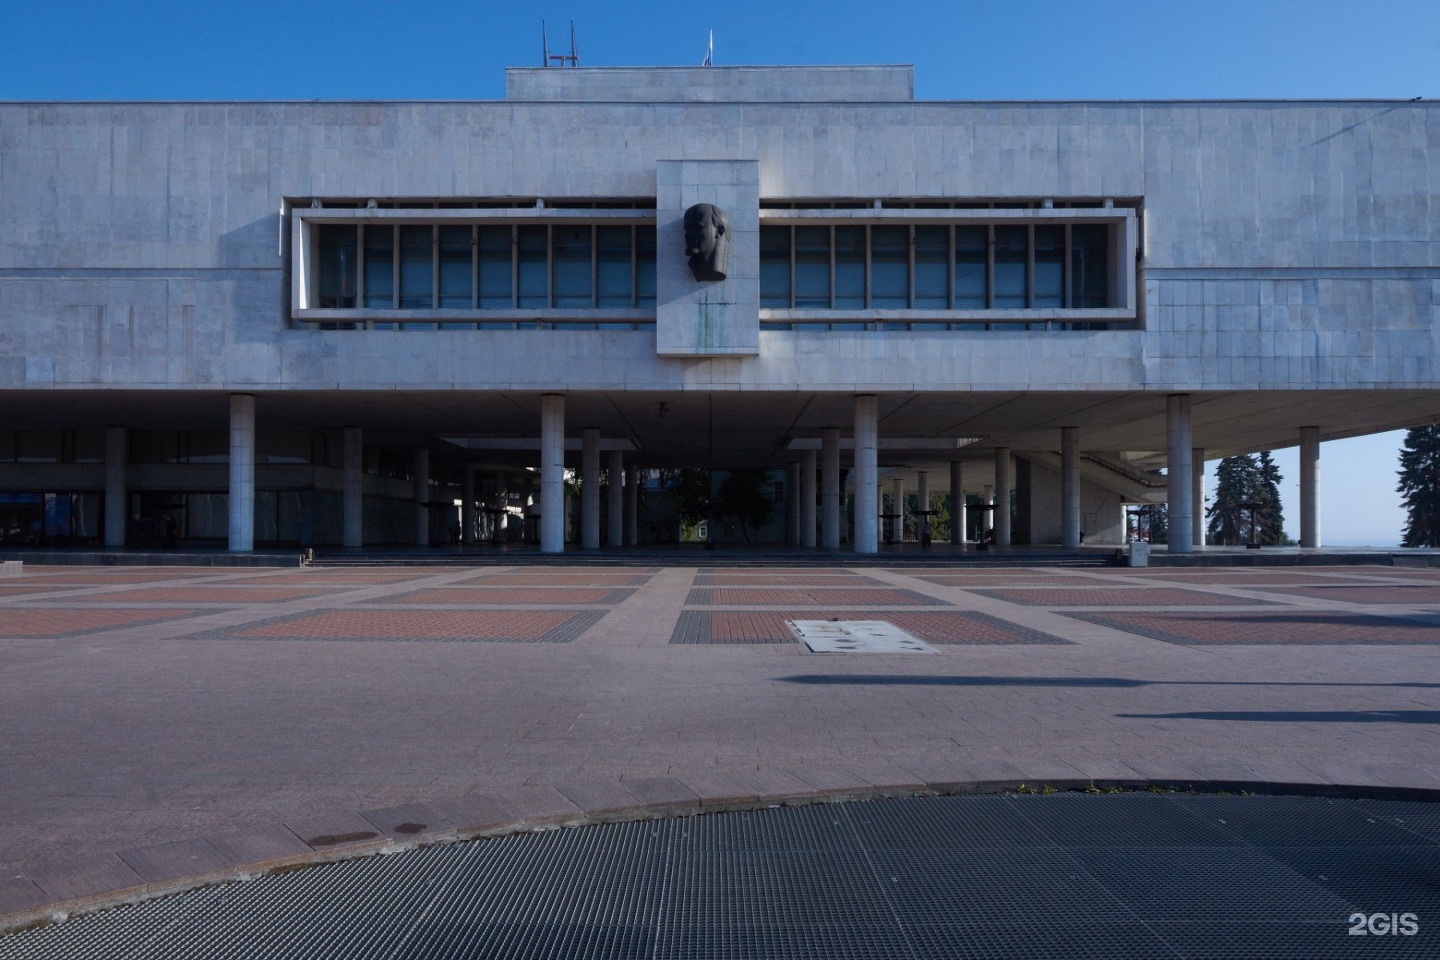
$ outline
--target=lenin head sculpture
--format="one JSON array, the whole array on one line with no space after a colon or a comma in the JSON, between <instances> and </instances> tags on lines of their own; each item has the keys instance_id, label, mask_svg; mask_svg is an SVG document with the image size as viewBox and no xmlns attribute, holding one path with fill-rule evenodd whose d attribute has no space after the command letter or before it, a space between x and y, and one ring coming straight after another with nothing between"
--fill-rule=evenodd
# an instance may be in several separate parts
<instances>
[{"instance_id":1,"label":"lenin head sculpture","mask_svg":"<svg viewBox=\"0 0 1440 960\"><path fill-rule=\"evenodd\" d=\"M726 278L728 238L728 221L724 212L717 206L707 203L698 203L687 209L684 216L684 228L686 244L686 254L689 258L689 265L696 279L700 281L718 281Z\"/></svg>"}]
</instances>

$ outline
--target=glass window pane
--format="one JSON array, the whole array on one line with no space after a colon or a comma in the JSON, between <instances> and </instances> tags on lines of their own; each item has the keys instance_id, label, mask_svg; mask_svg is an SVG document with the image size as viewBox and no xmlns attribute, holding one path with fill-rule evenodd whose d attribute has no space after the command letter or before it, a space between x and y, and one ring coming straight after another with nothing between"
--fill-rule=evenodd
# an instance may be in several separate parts
<instances>
[{"instance_id":1,"label":"glass window pane","mask_svg":"<svg viewBox=\"0 0 1440 960\"><path fill-rule=\"evenodd\" d=\"M915 253L914 276L915 288L913 305L918 308L949 308L948 276L949 244L949 228L945 226L921 225L915 227Z\"/></svg>"},{"instance_id":2,"label":"glass window pane","mask_svg":"<svg viewBox=\"0 0 1440 960\"><path fill-rule=\"evenodd\" d=\"M1033 306L1037 308L1058 308L1063 306L1064 274L1064 227L1056 225L1037 225L1034 230L1034 277Z\"/></svg>"},{"instance_id":3,"label":"glass window pane","mask_svg":"<svg viewBox=\"0 0 1440 960\"><path fill-rule=\"evenodd\" d=\"M61 430L19 430L16 434L18 448L16 461L22 463L61 463L63 441Z\"/></svg>"},{"instance_id":4,"label":"glass window pane","mask_svg":"<svg viewBox=\"0 0 1440 960\"><path fill-rule=\"evenodd\" d=\"M218 430L188 431L186 438L187 446L186 462L220 464L229 462L230 444L230 436L228 431Z\"/></svg>"},{"instance_id":5,"label":"glass window pane","mask_svg":"<svg viewBox=\"0 0 1440 960\"><path fill-rule=\"evenodd\" d=\"M514 307L513 288L512 231L511 226L479 226L477 230L479 307L501 309Z\"/></svg>"},{"instance_id":6,"label":"glass window pane","mask_svg":"<svg viewBox=\"0 0 1440 960\"><path fill-rule=\"evenodd\" d=\"M995 307L999 309L1013 309L1026 307L1027 275L1027 256L1028 228L1021 226L995 226Z\"/></svg>"},{"instance_id":7,"label":"glass window pane","mask_svg":"<svg viewBox=\"0 0 1440 960\"><path fill-rule=\"evenodd\" d=\"M542 225L522 225L517 228L518 286L518 306L523 307L545 307L549 305L547 277L547 257L548 249L547 228Z\"/></svg>"},{"instance_id":8,"label":"glass window pane","mask_svg":"<svg viewBox=\"0 0 1440 960\"><path fill-rule=\"evenodd\" d=\"M592 268L592 228L589 224L581 225L556 225L553 229L554 255L553 259L554 279L554 307L588 308L593 306Z\"/></svg>"},{"instance_id":9,"label":"glass window pane","mask_svg":"<svg viewBox=\"0 0 1440 960\"><path fill-rule=\"evenodd\" d=\"M636 286L636 307L654 307L656 303L656 229L652 226L636 226L635 232Z\"/></svg>"},{"instance_id":10,"label":"glass window pane","mask_svg":"<svg viewBox=\"0 0 1440 960\"><path fill-rule=\"evenodd\" d=\"M865 252L865 228L861 226L836 226L834 230L835 254L834 303L835 309L864 309L866 305Z\"/></svg>"},{"instance_id":11,"label":"glass window pane","mask_svg":"<svg viewBox=\"0 0 1440 960\"><path fill-rule=\"evenodd\" d=\"M364 282L365 286L364 306L368 308L394 308L394 228L389 225L370 224L365 226L363 233L365 246Z\"/></svg>"},{"instance_id":12,"label":"glass window pane","mask_svg":"<svg viewBox=\"0 0 1440 960\"><path fill-rule=\"evenodd\" d=\"M830 308L830 228L826 226L795 227L794 234L795 250L794 303L795 308Z\"/></svg>"},{"instance_id":13,"label":"glass window pane","mask_svg":"<svg viewBox=\"0 0 1440 960\"><path fill-rule=\"evenodd\" d=\"M323 308L352 308L356 306L355 298L357 277L358 257L357 253L358 227L353 224L332 224L319 226L319 306Z\"/></svg>"},{"instance_id":14,"label":"glass window pane","mask_svg":"<svg viewBox=\"0 0 1440 960\"><path fill-rule=\"evenodd\" d=\"M909 306L909 226L873 226L871 230L871 307L876 308L905 308Z\"/></svg>"},{"instance_id":15,"label":"glass window pane","mask_svg":"<svg viewBox=\"0 0 1440 960\"><path fill-rule=\"evenodd\" d=\"M760 307L789 308L791 303L790 250L791 232L789 227L761 226L760 231Z\"/></svg>"},{"instance_id":16,"label":"glass window pane","mask_svg":"<svg viewBox=\"0 0 1440 960\"><path fill-rule=\"evenodd\" d=\"M472 268L473 228L467 225L457 226L440 226L439 231L439 270L440 276L439 307L444 308L468 308L472 306L473 273Z\"/></svg>"},{"instance_id":17,"label":"glass window pane","mask_svg":"<svg viewBox=\"0 0 1440 960\"><path fill-rule=\"evenodd\" d=\"M1071 307L1076 308L1092 308L1107 307L1111 305L1109 275L1110 270L1109 239L1110 228L1103 224L1074 225L1071 230Z\"/></svg>"},{"instance_id":18,"label":"glass window pane","mask_svg":"<svg viewBox=\"0 0 1440 960\"><path fill-rule=\"evenodd\" d=\"M633 301L633 266L631 248L633 228L626 226L597 226L596 231L596 306L630 307Z\"/></svg>"},{"instance_id":19,"label":"glass window pane","mask_svg":"<svg viewBox=\"0 0 1440 960\"><path fill-rule=\"evenodd\" d=\"M956 226L955 234L954 309L984 309L988 307L987 272L988 244L988 226Z\"/></svg>"},{"instance_id":20,"label":"glass window pane","mask_svg":"<svg viewBox=\"0 0 1440 960\"><path fill-rule=\"evenodd\" d=\"M432 309L434 304L433 295L433 227L429 225L412 226L408 225L399 227L401 256L400 271L400 308L405 309Z\"/></svg>"},{"instance_id":21,"label":"glass window pane","mask_svg":"<svg viewBox=\"0 0 1440 960\"><path fill-rule=\"evenodd\" d=\"M78 463L103 463L105 455L105 431L96 429L80 429L72 432L72 445L71 462Z\"/></svg>"}]
</instances>

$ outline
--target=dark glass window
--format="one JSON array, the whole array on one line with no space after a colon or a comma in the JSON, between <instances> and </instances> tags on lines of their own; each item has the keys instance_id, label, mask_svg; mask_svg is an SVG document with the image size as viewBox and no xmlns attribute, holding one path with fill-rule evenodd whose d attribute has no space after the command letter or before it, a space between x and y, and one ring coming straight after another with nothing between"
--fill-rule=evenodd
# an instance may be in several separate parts
<instances>
[{"instance_id":1,"label":"dark glass window","mask_svg":"<svg viewBox=\"0 0 1440 960\"><path fill-rule=\"evenodd\" d=\"M909 306L909 226L886 226L871 227L871 308L905 308Z\"/></svg>"},{"instance_id":2,"label":"dark glass window","mask_svg":"<svg viewBox=\"0 0 1440 960\"><path fill-rule=\"evenodd\" d=\"M629 307L633 302L634 278L632 268L632 238L633 228L628 226L598 226L596 230L596 306Z\"/></svg>"},{"instance_id":3,"label":"dark glass window","mask_svg":"<svg viewBox=\"0 0 1440 960\"><path fill-rule=\"evenodd\" d=\"M592 259L592 228L588 225L558 225L554 228L553 247L554 294L553 306L560 308L587 308L593 306Z\"/></svg>"},{"instance_id":4,"label":"dark glass window","mask_svg":"<svg viewBox=\"0 0 1440 960\"><path fill-rule=\"evenodd\" d=\"M417 226L399 226L400 242L400 309L430 309L434 308L433 271L433 227L429 225Z\"/></svg>"},{"instance_id":5,"label":"dark glass window","mask_svg":"<svg viewBox=\"0 0 1440 960\"><path fill-rule=\"evenodd\" d=\"M994 227L994 307L998 309L1026 308L1028 280L1027 249L1028 227L1004 225Z\"/></svg>"},{"instance_id":6,"label":"dark glass window","mask_svg":"<svg viewBox=\"0 0 1440 960\"><path fill-rule=\"evenodd\" d=\"M791 231L790 227L760 226L760 305L764 307L787 308L791 306L791 265L790 261Z\"/></svg>"},{"instance_id":7,"label":"dark glass window","mask_svg":"<svg viewBox=\"0 0 1440 960\"><path fill-rule=\"evenodd\" d=\"M653 226L644 225L635 227L636 289L636 307L653 307L656 303L656 231Z\"/></svg>"},{"instance_id":8,"label":"dark glass window","mask_svg":"<svg viewBox=\"0 0 1440 960\"><path fill-rule=\"evenodd\" d=\"M954 309L988 309L988 274L989 230L988 226L956 226L955 235Z\"/></svg>"},{"instance_id":9,"label":"dark glass window","mask_svg":"<svg viewBox=\"0 0 1440 960\"><path fill-rule=\"evenodd\" d=\"M1036 225L1034 229L1033 259L1034 263L1033 308L1059 308L1064 306L1064 279L1065 227L1056 225Z\"/></svg>"},{"instance_id":10,"label":"dark glass window","mask_svg":"<svg viewBox=\"0 0 1440 960\"><path fill-rule=\"evenodd\" d=\"M949 308L948 268L950 228L945 226L921 225L915 227L914 260L914 308Z\"/></svg>"},{"instance_id":11,"label":"dark glass window","mask_svg":"<svg viewBox=\"0 0 1440 960\"><path fill-rule=\"evenodd\" d=\"M548 231L545 226L524 225L517 227L517 260L518 306L524 308L549 307L547 258L548 250Z\"/></svg>"},{"instance_id":12,"label":"dark glass window","mask_svg":"<svg viewBox=\"0 0 1440 960\"><path fill-rule=\"evenodd\" d=\"M363 230L364 242L364 306L373 309L394 308L394 228L389 225L367 224Z\"/></svg>"},{"instance_id":13,"label":"dark glass window","mask_svg":"<svg viewBox=\"0 0 1440 960\"><path fill-rule=\"evenodd\" d=\"M837 309L863 309L866 305L866 287L865 264L866 229L862 226L835 226L834 231L835 258L834 305Z\"/></svg>"},{"instance_id":14,"label":"dark glass window","mask_svg":"<svg viewBox=\"0 0 1440 960\"><path fill-rule=\"evenodd\" d=\"M323 308L352 308L356 306L357 273L358 269L358 227L353 224L328 224L319 226L319 306Z\"/></svg>"},{"instance_id":15,"label":"dark glass window","mask_svg":"<svg viewBox=\"0 0 1440 960\"><path fill-rule=\"evenodd\" d=\"M1098 308L1110 306L1109 259L1109 227L1103 224L1074 225L1071 229L1071 308Z\"/></svg>"},{"instance_id":16,"label":"dark glass window","mask_svg":"<svg viewBox=\"0 0 1440 960\"><path fill-rule=\"evenodd\" d=\"M510 308L514 306L513 285L514 275L512 233L512 226L478 226L477 248L479 304L481 308Z\"/></svg>"},{"instance_id":17,"label":"dark glass window","mask_svg":"<svg viewBox=\"0 0 1440 960\"><path fill-rule=\"evenodd\" d=\"M830 279L830 228L826 226L803 226L794 228L795 257L794 278L794 308L829 308L831 304Z\"/></svg>"},{"instance_id":18,"label":"dark glass window","mask_svg":"<svg viewBox=\"0 0 1440 960\"><path fill-rule=\"evenodd\" d=\"M473 304L473 228L467 225L462 226L439 226L439 307L444 308L470 308Z\"/></svg>"}]
</instances>

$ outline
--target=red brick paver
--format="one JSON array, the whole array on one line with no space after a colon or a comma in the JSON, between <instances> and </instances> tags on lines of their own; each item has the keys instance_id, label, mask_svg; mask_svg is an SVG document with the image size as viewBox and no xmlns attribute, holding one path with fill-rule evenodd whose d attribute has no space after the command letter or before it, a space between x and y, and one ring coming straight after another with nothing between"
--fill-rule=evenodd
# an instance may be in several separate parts
<instances>
[{"instance_id":1,"label":"red brick paver","mask_svg":"<svg viewBox=\"0 0 1440 960\"><path fill-rule=\"evenodd\" d=\"M233 631L229 636L239 639L314 640L367 640L529 642L561 642L561 632L568 633L564 640L573 639L574 634L562 628L592 624L596 614L571 611L474 611L451 610L421 611L350 609L319 612Z\"/></svg>"},{"instance_id":2,"label":"red brick paver","mask_svg":"<svg viewBox=\"0 0 1440 960\"><path fill-rule=\"evenodd\" d=\"M835 618L839 620L885 620L919 639L936 644L1065 644L1069 641L974 611L887 611L871 614L858 614ZM682 615L671 638L671 644L769 644L795 642L796 637L786 621L814 619L814 611L686 611Z\"/></svg>"},{"instance_id":3,"label":"red brick paver","mask_svg":"<svg viewBox=\"0 0 1440 960\"><path fill-rule=\"evenodd\" d=\"M90 602L111 604L150 603L209 603L232 604L277 603L327 595L330 591L315 588L203 586L199 587L158 587L149 589L95 594L67 598L67 602Z\"/></svg>"},{"instance_id":4,"label":"red brick paver","mask_svg":"<svg viewBox=\"0 0 1440 960\"><path fill-rule=\"evenodd\" d=\"M1440 624L1336 611L1297 611L1292 612L1176 613L1072 613L1065 616L1171 643L1186 645L1368 645L1373 644L1440 645Z\"/></svg>"},{"instance_id":5,"label":"red brick paver","mask_svg":"<svg viewBox=\"0 0 1440 960\"><path fill-rule=\"evenodd\" d=\"M399 594L386 598L388 603L494 605L523 605L542 604L572 605L613 604L622 601L632 593L631 589L517 588L453 587L432 589Z\"/></svg>"},{"instance_id":6,"label":"red brick paver","mask_svg":"<svg viewBox=\"0 0 1440 960\"><path fill-rule=\"evenodd\" d=\"M59 638L120 627L178 619L194 615L197 611L180 609L111 610L91 609L9 608L0 613L0 638Z\"/></svg>"},{"instance_id":7,"label":"red brick paver","mask_svg":"<svg viewBox=\"0 0 1440 960\"><path fill-rule=\"evenodd\" d=\"M489 574L459 581L463 585L502 586L578 586L601 587L632 587L644 585L652 578L650 574L614 574L582 572L578 573L554 573L538 572L501 573Z\"/></svg>"},{"instance_id":8,"label":"red brick paver","mask_svg":"<svg viewBox=\"0 0 1440 960\"><path fill-rule=\"evenodd\" d=\"M686 605L800 606L878 606L949 605L944 601L903 589L851 589L822 587L811 589L773 588L710 588L698 587L691 590Z\"/></svg>"},{"instance_id":9,"label":"red brick paver","mask_svg":"<svg viewBox=\"0 0 1440 960\"><path fill-rule=\"evenodd\" d=\"M1365 604L1426 605L1440 605L1440 584L1388 585L1372 584L1354 585L1342 584L1328 585L1321 586L1297 587L1281 587L1270 592L1293 596Z\"/></svg>"},{"instance_id":10,"label":"red brick paver","mask_svg":"<svg viewBox=\"0 0 1440 960\"><path fill-rule=\"evenodd\" d=\"M975 589L974 593L1022 605L1058 607L1093 606L1198 606L1223 605L1238 606L1269 603L1262 601L1178 588L1137 587L1109 587L1064 589Z\"/></svg>"},{"instance_id":11,"label":"red brick paver","mask_svg":"<svg viewBox=\"0 0 1440 960\"><path fill-rule=\"evenodd\" d=\"M833 587L884 586L883 582L867 576L846 574L771 574L763 572L737 573L711 573L702 571L696 574L694 581L695 586L739 587L754 586L768 587L801 586Z\"/></svg>"}]
</instances>

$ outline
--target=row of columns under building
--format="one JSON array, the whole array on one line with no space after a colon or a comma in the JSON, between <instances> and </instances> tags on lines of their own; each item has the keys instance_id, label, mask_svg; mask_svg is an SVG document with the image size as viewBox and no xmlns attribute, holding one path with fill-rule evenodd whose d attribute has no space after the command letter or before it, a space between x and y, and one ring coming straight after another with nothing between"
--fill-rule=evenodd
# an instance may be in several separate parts
<instances>
[{"instance_id":1,"label":"row of columns under building","mask_svg":"<svg viewBox=\"0 0 1440 960\"><path fill-rule=\"evenodd\" d=\"M1167 481L1169 553L1189 553L1204 542L1204 449L1192 447L1190 395L1176 394L1167 397ZM824 428L818 458L820 516L816 516L817 450L804 450L789 474L790 540L795 545L839 549L841 538L840 428ZM239 552L253 551L255 496L255 396L238 393L230 397L229 550ZM878 479L878 399L873 393L854 397L854 552L878 552L881 496ZM541 398L539 536L541 552L562 553L564 542L565 396L548 393ZM623 464L623 451L608 450L608 544L636 545L639 467ZM1078 427L1061 427L1061 547L1074 548L1081 544L1081 490ZM115 426L106 431L106 545L124 544L127 515L125 475L126 429ZM362 545L363 448L361 427L344 429L343 510L343 545L355 547ZM1300 546L1319 547L1319 428L1300 429ZM600 546L600 430L587 427L583 432L581 476L581 546L588 549ZM996 447L994 453L994 497L987 488L986 502L994 503L993 538L997 547L1011 544L1011 519L1007 506L1012 479L1010 447ZM429 450L415 450L416 544L429 540ZM965 531L963 462L950 462L950 502L956 505L950 539L961 544ZM473 473L465 471L462 495L462 530L474 528ZM921 509L928 509L928 475L918 476ZM904 488L892 486L897 505Z\"/></svg>"}]
</instances>

